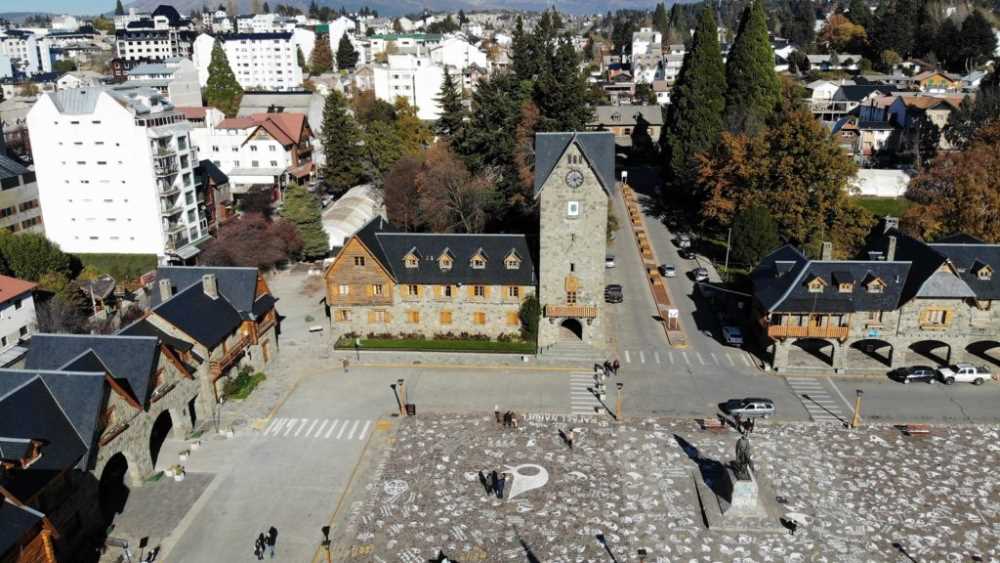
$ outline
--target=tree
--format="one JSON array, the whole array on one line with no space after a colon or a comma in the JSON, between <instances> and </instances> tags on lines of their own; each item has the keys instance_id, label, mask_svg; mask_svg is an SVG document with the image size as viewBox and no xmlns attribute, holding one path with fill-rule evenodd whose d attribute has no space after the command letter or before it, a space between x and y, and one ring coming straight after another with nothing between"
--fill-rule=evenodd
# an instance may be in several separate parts
<instances>
[{"instance_id":1,"label":"tree","mask_svg":"<svg viewBox=\"0 0 1000 563\"><path fill-rule=\"evenodd\" d=\"M536 82L534 100L542 115L541 128L545 131L583 131L592 120L593 112L589 102L591 97L585 73L580 68L579 55L569 38L564 38L559 41L554 57L549 57Z\"/></svg>"},{"instance_id":2,"label":"tree","mask_svg":"<svg viewBox=\"0 0 1000 563\"><path fill-rule=\"evenodd\" d=\"M832 14L822 29L819 36L819 42L827 52L857 52L862 47L866 37L865 28L838 14Z\"/></svg>"},{"instance_id":3,"label":"tree","mask_svg":"<svg viewBox=\"0 0 1000 563\"><path fill-rule=\"evenodd\" d=\"M290 256L296 255L302 251L303 243L294 225L285 221L269 221L260 214L248 213L239 216L221 226L217 237L209 242L199 256L199 263L203 265L253 267L266 270L288 260Z\"/></svg>"},{"instance_id":4,"label":"tree","mask_svg":"<svg viewBox=\"0 0 1000 563\"><path fill-rule=\"evenodd\" d=\"M366 175L371 178L377 183L381 183L383 177L402 156L402 149L398 131L394 124L381 121L374 121L367 126L364 135L364 146L363 151L367 170Z\"/></svg>"},{"instance_id":5,"label":"tree","mask_svg":"<svg viewBox=\"0 0 1000 563\"><path fill-rule=\"evenodd\" d=\"M537 57L535 41L533 36L524 31L522 17L518 14L512 36L511 51L511 65L514 75L520 80L533 80L538 72L540 62Z\"/></svg>"},{"instance_id":6,"label":"tree","mask_svg":"<svg viewBox=\"0 0 1000 563\"><path fill-rule=\"evenodd\" d=\"M906 211L902 219L903 228L911 234L927 240L958 232L965 233L991 243L1000 242L1000 152L1000 125L994 122L976 133L965 150L941 154L933 164L915 177L908 188L907 197L918 203Z\"/></svg>"},{"instance_id":7,"label":"tree","mask_svg":"<svg viewBox=\"0 0 1000 563\"><path fill-rule=\"evenodd\" d=\"M77 70L77 64L74 60L70 59L65 59L54 62L52 66L52 71L60 75L65 73Z\"/></svg>"},{"instance_id":8,"label":"tree","mask_svg":"<svg viewBox=\"0 0 1000 563\"><path fill-rule=\"evenodd\" d=\"M519 317L521 324L521 340L528 342L536 342L538 334L538 326L541 316L541 306L535 294L531 294L521 302L519 313Z\"/></svg>"},{"instance_id":9,"label":"tree","mask_svg":"<svg viewBox=\"0 0 1000 563\"><path fill-rule=\"evenodd\" d=\"M933 51L943 65L946 70L950 70L963 67L964 61L964 56L962 44L963 40L960 29L951 19L945 19L938 28L935 38L935 44Z\"/></svg>"},{"instance_id":10,"label":"tree","mask_svg":"<svg viewBox=\"0 0 1000 563\"><path fill-rule=\"evenodd\" d=\"M410 105L406 98L398 97L394 108L396 116L396 128L402 154L407 155L417 154L433 142L433 132L429 126L419 119L416 108Z\"/></svg>"},{"instance_id":11,"label":"tree","mask_svg":"<svg viewBox=\"0 0 1000 563\"><path fill-rule=\"evenodd\" d=\"M41 91L37 84L34 81L28 80L21 85L17 94L22 97L34 97L39 95Z\"/></svg>"},{"instance_id":12,"label":"tree","mask_svg":"<svg viewBox=\"0 0 1000 563\"><path fill-rule=\"evenodd\" d=\"M209 74L206 87L204 91L205 105L221 110L227 117L233 117L237 115L242 97L244 92L234 75L220 42L217 39L214 43L208 70Z\"/></svg>"},{"instance_id":13,"label":"tree","mask_svg":"<svg viewBox=\"0 0 1000 563\"><path fill-rule=\"evenodd\" d=\"M461 131L465 115L465 111L462 101L461 94L450 73L446 68L439 96L437 100L441 107L441 114L435 126L435 130L439 136L454 137Z\"/></svg>"},{"instance_id":14,"label":"tree","mask_svg":"<svg viewBox=\"0 0 1000 563\"><path fill-rule=\"evenodd\" d=\"M931 12L931 6L930 2L923 2L919 9L915 29L913 53L914 57L926 57L936 51L938 47L936 43L939 30L939 25L937 20Z\"/></svg>"},{"instance_id":15,"label":"tree","mask_svg":"<svg viewBox=\"0 0 1000 563\"><path fill-rule=\"evenodd\" d=\"M815 38L815 30L816 10L811 0L790 0L787 4L787 9L780 11L779 16L782 35L793 44L802 48L808 48L813 42Z\"/></svg>"},{"instance_id":16,"label":"tree","mask_svg":"<svg viewBox=\"0 0 1000 563\"><path fill-rule=\"evenodd\" d=\"M635 85L635 92L634 97L637 103L647 105L658 105L656 94L651 85L647 83L640 83Z\"/></svg>"},{"instance_id":17,"label":"tree","mask_svg":"<svg viewBox=\"0 0 1000 563\"><path fill-rule=\"evenodd\" d=\"M963 21L961 29L963 62L963 66L952 70L959 71L969 71L983 64L994 55L997 45L997 40L991 24L977 8Z\"/></svg>"},{"instance_id":18,"label":"tree","mask_svg":"<svg viewBox=\"0 0 1000 563\"><path fill-rule=\"evenodd\" d=\"M396 111L393 105L383 100L376 98L372 90L365 90L356 92L351 101L352 108L356 121L361 125L366 126L375 121L382 121L388 123L395 123L397 118Z\"/></svg>"},{"instance_id":19,"label":"tree","mask_svg":"<svg viewBox=\"0 0 1000 563\"><path fill-rule=\"evenodd\" d=\"M667 12L663 3L659 2L654 10L653 19L653 26L655 30L661 33L663 39L666 40L670 32L670 26Z\"/></svg>"},{"instance_id":20,"label":"tree","mask_svg":"<svg viewBox=\"0 0 1000 563\"><path fill-rule=\"evenodd\" d=\"M332 91L325 101L321 139L326 161L322 171L326 183L336 195L342 194L362 181L361 150L359 146L361 135L353 118L348 114L346 101L340 92Z\"/></svg>"},{"instance_id":21,"label":"tree","mask_svg":"<svg viewBox=\"0 0 1000 563\"><path fill-rule=\"evenodd\" d=\"M733 221L731 237L733 258L735 262L752 268L759 264L760 260L780 244L777 226L767 208L761 205L753 205L749 207L740 209L736 214Z\"/></svg>"},{"instance_id":22,"label":"tree","mask_svg":"<svg viewBox=\"0 0 1000 563\"><path fill-rule=\"evenodd\" d=\"M91 21L92 28L93 26L95 30L110 34L114 32L115 29L113 20L103 16L98 16Z\"/></svg>"},{"instance_id":23,"label":"tree","mask_svg":"<svg viewBox=\"0 0 1000 563\"><path fill-rule=\"evenodd\" d=\"M340 39L337 52L337 65L339 70L351 70L355 68L359 58L359 54L354 48L346 33Z\"/></svg>"},{"instance_id":24,"label":"tree","mask_svg":"<svg viewBox=\"0 0 1000 563\"><path fill-rule=\"evenodd\" d=\"M43 275L49 272L68 273L70 269L70 257L61 251L58 246L43 236L36 233L26 233L15 235L3 229L0 233L0 273L13 277L30 281L39 281Z\"/></svg>"},{"instance_id":25,"label":"tree","mask_svg":"<svg viewBox=\"0 0 1000 563\"><path fill-rule=\"evenodd\" d=\"M308 76L310 73L310 69L307 63L303 52L300 46L296 46L296 54L297 64L305 75Z\"/></svg>"},{"instance_id":26,"label":"tree","mask_svg":"<svg viewBox=\"0 0 1000 563\"><path fill-rule=\"evenodd\" d=\"M483 231L490 215L498 203L495 179L488 170L475 175L471 174L462 161L451 150L446 142L440 142L428 149L425 161L416 181L416 186L420 196L422 214L433 232L456 232L475 233Z\"/></svg>"},{"instance_id":27,"label":"tree","mask_svg":"<svg viewBox=\"0 0 1000 563\"><path fill-rule=\"evenodd\" d=\"M792 72L798 75L804 75L809 72L811 65L807 55L796 49L795 51L791 52L788 58L789 68Z\"/></svg>"},{"instance_id":28,"label":"tree","mask_svg":"<svg viewBox=\"0 0 1000 563\"><path fill-rule=\"evenodd\" d=\"M121 0L116 0L116 4L114 12L114 15L118 16L122 16L126 13Z\"/></svg>"},{"instance_id":29,"label":"tree","mask_svg":"<svg viewBox=\"0 0 1000 563\"><path fill-rule=\"evenodd\" d=\"M973 102L968 96L963 99L958 109L951 112L948 122L944 130L945 138L955 147L964 148L980 128L986 127L1000 120L1000 73L996 68L981 80L979 90Z\"/></svg>"},{"instance_id":30,"label":"tree","mask_svg":"<svg viewBox=\"0 0 1000 563\"><path fill-rule=\"evenodd\" d=\"M417 155L407 155L398 160L386 176L383 185L383 199L388 219L394 224L399 226L405 231L416 231L422 228L424 221L420 207L420 195L417 189L415 181L423 166L424 157L422 153Z\"/></svg>"},{"instance_id":31,"label":"tree","mask_svg":"<svg viewBox=\"0 0 1000 563\"><path fill-rule=\"evenodd\" d=\"M871 13L866 5L864 0L850 0L847 14L850 21L865 30L869 29L872 23L872 18Z\"/></svg>"},{"instance_id":32,"label":"tree","mask_svg":"<svg viewBox=\"0 0 1000 563\"><path fill-rule=\"evenodd\" d=\"M264 2L263 5L263 13L266 14L270 14L271 12L271 10L267 2Z\"/></svg>"},{"instance_id":33,"label":"tree","mask_svg":"<svg viewBox=\"0 0 1000 563\"><path fill-rule=\"evenodd\" d=\"M895 51L887 49L881 52L880 57L880 61L884 69L891 70L902 62L901 56Z\"/></svg>"},{"instance_id":34,"label":"tree","mask_svg":"<svg viewBox=\"0 0 1000 563\"><path fill-rule=\"evenodd\" d=\"M458 21L460 25L465 25L469 21L464 11L465 10L460 9L458 15Z\"/></svg>"},{"instance_id":35,"label":"tree","mask_svg":"<svg viewBox=\"0 0 1000 563\"><path fill-rule=\"evenodd\" d=\"M330 45L330 39L328 34L322 34L317 36L315 44L311 54L309 67L310 69L310 74L319 75L332 71L334 63L333 56Z\"/></svg>"},{"instance_id":36,"label":"tree","mask_svg":"<svg viewBox=\"0 0 1000 563\"><path fill-rule=\"evenodd\" d=\"M757 0L745 9L737 34L726 63L726 113L731 131L755 133L761 129L774 110L780 98L780 84L774 69L774 56L768 35L766 18L762 0Z\"/></svg>"},{"instance_id":37,"label":"tree","mask_svg":"<svg viewBox=\"0 0 1000 563\"><path fill-rule=\"evenodd\" d=\"M661 139L665 176L676 186L686 185L693 177L692 170L696 155L709 149L716 141L724 126L726 79L713 11L709 6L701 11L690 50L686 54L672 92Z\"/></svg>"},{"instance_id":38,"label":"tree","mask_svg":"<svg viewBox=\"0 0 1000 563\"><path fill-rule=\"evenodd\" d=\"M316 196L297 184L291 184L286 188L281 213L282 218L295 226L302 241L301 255L307 259L317 259L326 256L329 252L329 238L322 225L322 212L320 203Z\"/></svg>"}]
</instances>

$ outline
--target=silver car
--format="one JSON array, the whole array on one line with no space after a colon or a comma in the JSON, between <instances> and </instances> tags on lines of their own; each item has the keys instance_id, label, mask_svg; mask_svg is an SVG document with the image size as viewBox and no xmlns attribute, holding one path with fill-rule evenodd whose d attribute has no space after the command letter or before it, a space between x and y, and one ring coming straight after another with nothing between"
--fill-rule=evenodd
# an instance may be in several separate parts
<instances>
[{"instance_id":1,"label":"silver car","mask_svg":"<svg viewBox=\"0 0 1000 563\"><path fill-rule=\"evenodd\" d=\"M745 398L743 399L732 399L720 405L720 409L727 414L732 416L753 417L766 417L774 414L775 410L774 404L772 400L765 398Z\"/></svg>"}]
</instances>

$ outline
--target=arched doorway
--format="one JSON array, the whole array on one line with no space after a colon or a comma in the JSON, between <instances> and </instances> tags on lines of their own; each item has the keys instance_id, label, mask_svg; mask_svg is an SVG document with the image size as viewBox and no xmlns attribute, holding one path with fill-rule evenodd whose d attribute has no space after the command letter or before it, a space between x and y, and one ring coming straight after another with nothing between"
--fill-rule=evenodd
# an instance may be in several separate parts
<instances>
[{"instance_id":1,"label":"arched doorway","mask_svg":"<svg viewBox=\"0 0 1000 563\"><path fill-rule=\"evenodd\" d=\"M582 325L578 319L565 319L560 325L559 340L561 341L578 342L583 340L583 330Z\"/></svg>"},{"instance_id":2,"label":"arched doorway","mask_svg":"<svg viewBox=\"0 0 1000 563\"><path fill-rule=\"evenodd\" d=\"M892 356L894 352L893 346L888 342L878 339L865 339L854 342L850 345L847 358L850 367L874 367L878 368L891 366L892 362Z\"/></svg>"},{"instance_id":3,"label":"arched doorway","mask_svg":"<svg viewBox=\"0 0 1000 563\"><path fill-rule=\"evenodd\" d=\"M128 471L128 463L124 455L119 452L110 458L103 468L99 483L99 503L102 517L106 524L110 524L116 515L122 512L129 496L129 489L125 483L125 478Z\"/></svg>"},{"instance_id":4,"label":"arched doorway","mask_svg":"<svg viewBox=\"0 0 1000 563\"><path fill-rule=\"evenodd\" d=\"M789 354L789 367L802 367L825 368L832 367L833 363L833 356L835 352L835 346L833 342L827 340L815 338L804 338L795 340Z\"/></svg>"},{"instance_id":5,"label":"arched doorway","mask_svg":"<svg viewBox=\"0 0 1000 563\"><path fill-rule=\"evenodd\" d=\"M152 465L155 469L159 453L166 438L170 435L173 426L170 414L168 410L163 410L155 421L150 432L149 444L150 452L150 457Z\"/></svg>"},{"instance_id":6,"label":"arched doorway","mask_svg":"<svg viewBox=\"0 0 1000 563\"><path fill-rule=\"evenodd\" d=\"M968 354L996 365L1000 365L1000 349L1000 342L991 340L980 341L969 344L965 349Z\"/></svg>"},{"instance_id":7,"label":"arched doorway","mask_svg":"<svg viewBox=\"0 0 1000 563\"><path fill-rule=\"evenodd\" d=\"M938 365L945 365L951 363L952 349L951 345L945 342L934 340L926 340L913 343L909 348L913 357L909 362L914 364L924 362L930 360Z\"/></svg>"}]
</instances>

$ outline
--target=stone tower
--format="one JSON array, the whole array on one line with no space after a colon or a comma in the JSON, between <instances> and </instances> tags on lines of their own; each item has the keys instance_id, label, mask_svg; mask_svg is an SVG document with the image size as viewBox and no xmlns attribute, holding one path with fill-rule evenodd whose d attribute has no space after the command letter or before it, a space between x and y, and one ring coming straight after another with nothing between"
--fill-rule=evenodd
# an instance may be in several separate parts
<instances>
[{"instance_id":1,"label":"stone tower","mask_svg":"<svg viewBox=\"0 0 1000 563\"><path fill-rule=\"evenodd\" d=\"M536 154L534 192L540 204L539 299L542 309L542 318L539 325L538 346L545 347L561 341L582 341L601 351L606 344L601 308L603 302L606 249L606 230L609 199L615 189L614 170L614 139L611 132L537 133L535 144Z\"/></svg>"}]
</instances>

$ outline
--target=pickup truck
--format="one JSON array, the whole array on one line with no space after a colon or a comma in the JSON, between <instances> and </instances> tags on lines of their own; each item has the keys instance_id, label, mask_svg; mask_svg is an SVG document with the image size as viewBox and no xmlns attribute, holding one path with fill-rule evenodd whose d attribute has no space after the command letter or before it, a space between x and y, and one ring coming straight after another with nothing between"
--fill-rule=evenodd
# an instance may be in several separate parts
<instances>
[{"instance_id":1,"label":"pickup truck","mask_svg":"<svg viewBox=\"0 0 1000 563\"><path fill-rule=\"evenodd\" d=\"M987 380L992 378L992 375L986 368L966 363L961 363L955 365L944 367L939 369L940 378L946 384L950 385L956 382L971 383L977 385L981 385Z\"/></svg>"}]
</instances>

